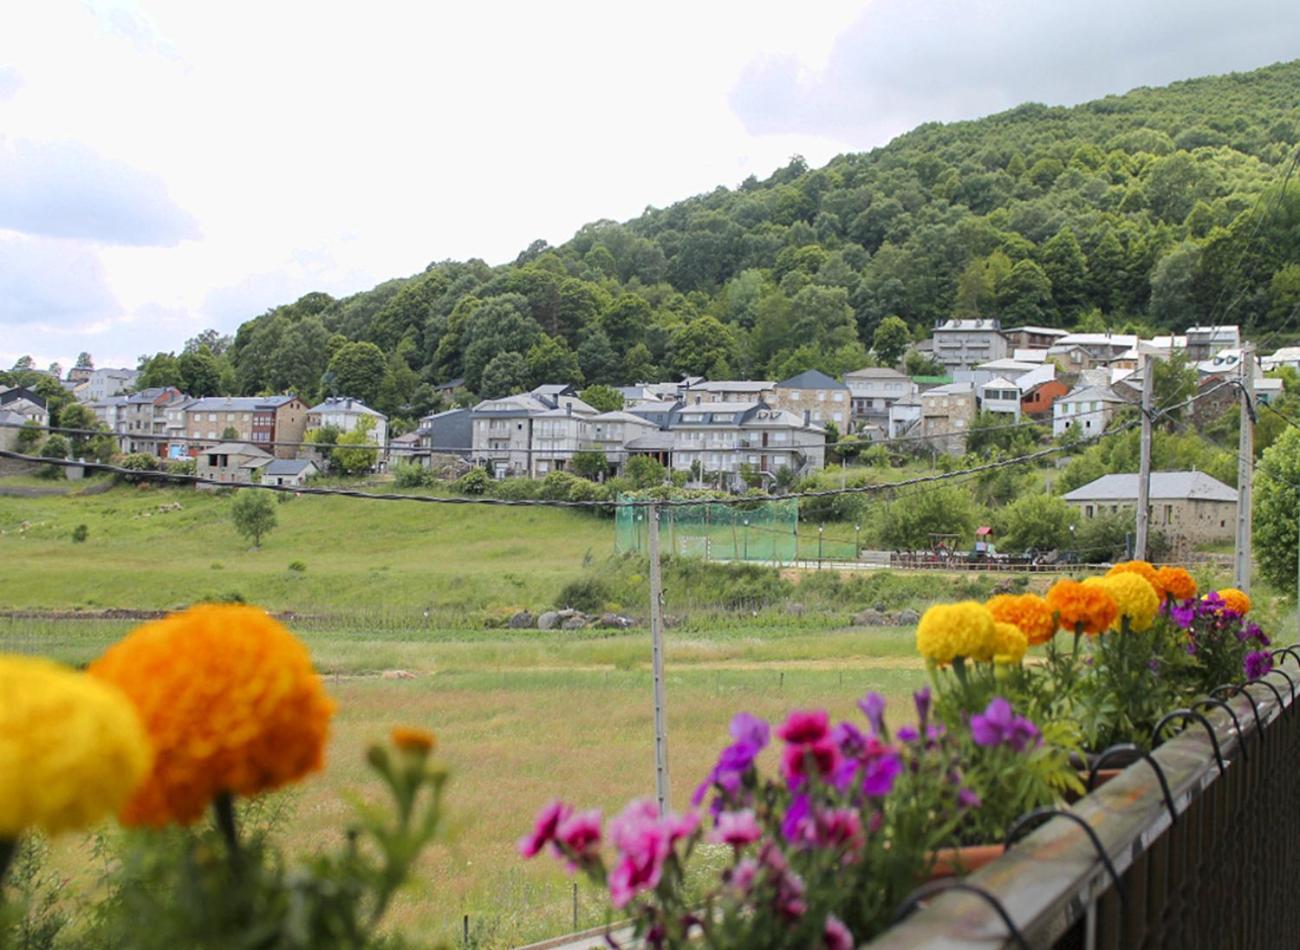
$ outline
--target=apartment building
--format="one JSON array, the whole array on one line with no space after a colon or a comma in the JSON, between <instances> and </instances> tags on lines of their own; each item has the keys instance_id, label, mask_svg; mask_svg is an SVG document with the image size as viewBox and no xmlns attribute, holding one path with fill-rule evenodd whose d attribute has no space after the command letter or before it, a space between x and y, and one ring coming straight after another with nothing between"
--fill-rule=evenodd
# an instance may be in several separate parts
<instances>
[{"instance_id":1,"label":"apartment building","mask_svg":"<svg viewBox=\"0 0 1300 950\"><path fill-rule=\"evenodd\" d=\"M1009 352L1008 340L1001 332L1000 322L997 318L982 319L952 319L938 322L933 331L933 360L943 366L948 373L961 369L968 369L980 364L1007 356Z\"/></svg>"},{"instance_id":2,"label":"apartment building","mask_svg":"<svg viewBox=\"0 0 1300 950\"><path fill-rule=\"evenodd\" d=\"M771 398L764 400L771 407L792 413L798 417L803 417L816 426L834 425L838 432L848 433L852 420L852 394L849 386L832 378L826 374L814 369L805 371L776 384Z\"/></svg>"}]
</instances>

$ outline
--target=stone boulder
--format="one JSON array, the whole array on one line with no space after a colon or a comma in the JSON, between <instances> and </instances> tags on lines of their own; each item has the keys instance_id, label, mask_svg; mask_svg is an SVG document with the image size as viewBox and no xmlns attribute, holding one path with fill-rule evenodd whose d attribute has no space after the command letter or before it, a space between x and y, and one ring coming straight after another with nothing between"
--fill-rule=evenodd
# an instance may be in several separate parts
<instances>
[{"instance_id":1,"label":"stone boulder","mask_svg":"<svg viewBox=\"0 0 1300 950\"><path fill-rule=\"evenodd\" d=\"M513 629L525 629L530 628L535 624L535 619L531 613L527 610L521 610L510 617L507 623L508 628Z\"/></svg>"},{"instance_id":2,"label":"stone boulder","mask_svg":"<svg viewBox=\"0 0 1300 950\"><path fill-rule=\"evenodd\" d=\"M601 614L596 624L599 627L609 629L627 629L636 625L636 621L633 618L618 614L609 612Z\"/></svg>"},{"instance_id":3,"label":"stone boulder","mask_svg":"<svg viewBox=\"0 0 1300 950\"><path fill-rule=\"evenodd\" d=\"M891 621L889 615L877 609L870 608L862 611L853 617L853 625L858 626L883 626L890 625Z\"/></svg>"},{"instance_id":4,"label":"stone boulder","mask_svg":"<svg viewBox=\"0 0 1300 950\"><path fill-rule=\"evenodd\" d=\"M561 621L559 612L555 611L545 611L537 619L537 628L540 630L551 630L557 628Z\"/></svg>"},{"instance_id":5,"label":"stone boulder","mask_svg":"<svg viewBox=\"0 0 1300 950\"><path fill-rule=\"evenodd\" d=\"M896 613L894 617L895 623L902 626L909 626L917 624L921 618L917 611L910 609L904 609Z\"/></svg>"},{"instance_id":6,"label":"stone boulder","mask_svg":"<svg viewBox=\"0 0 1300 950\"><path fill-rule=\"evenodd\" d=\"M580 613L577 613L564 619L561 624L561 629L566 630L571 630L582 629L586 627L588 622L587 618Z\"/></svg>"}]
</instances>

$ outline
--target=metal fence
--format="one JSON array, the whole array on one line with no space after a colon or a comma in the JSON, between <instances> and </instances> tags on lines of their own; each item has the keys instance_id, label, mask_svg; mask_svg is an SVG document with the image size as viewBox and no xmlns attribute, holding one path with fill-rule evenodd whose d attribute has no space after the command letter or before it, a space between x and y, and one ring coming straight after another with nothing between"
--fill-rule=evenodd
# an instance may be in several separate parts
<instances>
[{"instance_id":1,"label":"metal fence","mask_svg":"<svg viewBox=\"0 0 1300 950\"><path fill-rule=\"evenodd\" d=\"M1295 695L1300 686L1300 651L1288 647L1276 653L1285 663L1263 680L1244 686L1222 686L1215 694L1167 717L1167 732L1186 729L1069 809L1066 816L1031 815L1021 827L1037 829L1011 843L1005 856L966 878L925 888L899 910L903 921L869 945L878 950L1020 947L1090 950L1097 948L1152 948L1221 950L1300 947L1300 901L1294 891L1300 876L1300 724Z\"/></svg>"},{"instance_id":2,"label":"metal fence","mask_svg":"<svg viewBox=\"0 0 1300 950\"><path fill-rule=\"evenodd\" d=\"M767 501L760 500L740 505L707 503L665 507L660 509L660 542L666 553L712 560L748 560L768 562L792 562L799 556L798 520L798 501L794 499ZM622 504L615 511L615 548L618 553L647 552L647 508Z\"/></svg>"}]
</instances>

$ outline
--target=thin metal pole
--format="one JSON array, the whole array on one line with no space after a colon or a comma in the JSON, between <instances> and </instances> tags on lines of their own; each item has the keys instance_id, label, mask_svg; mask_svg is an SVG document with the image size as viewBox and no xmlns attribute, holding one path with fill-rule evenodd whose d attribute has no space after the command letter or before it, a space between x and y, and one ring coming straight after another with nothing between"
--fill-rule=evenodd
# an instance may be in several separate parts
<instances>
[{"instance_id":1,"label":"thin metal pole","mask_svg":"<svg viewBox=\"0 0 1300 950\"><path fill-rule=\"evenodd\" d=\"M1248 592L1251 579L1251 570L1253 450L1254 355L1253 346L1246 344L1241 349L1239 376L1241 382L1237 519L1235 558L1235 583L1238 589Z\"/></svg>"},{"instance_id":2,"label":"thin metal pole","mask_svg":"<svg viewBox=\"0 0 1300 950\"><path fill-rule=\"evenodd\" d=\"M1152 408L1154 388L1154 358L1147 356L1144 371L1141 410L1141 447L1136 516L1136 537L1133 558L1140 560L1146 560L1148 546L1150 511L1150 494L1152 442Z\"/></svg>"},{"instance_id":3,"label":"thin metal pole","mask_svg":"<svg viewBox=\"0 0 1300 950\"><path fill-rule=\"evenodd\" d=\"M659 553L659 506L651 503L647 510L649 550L650 604L654 717L654 739L657 800L661 816L667 813L670 801L664 685L663 652L662 583Z\"/></svg>"}]
</instances>

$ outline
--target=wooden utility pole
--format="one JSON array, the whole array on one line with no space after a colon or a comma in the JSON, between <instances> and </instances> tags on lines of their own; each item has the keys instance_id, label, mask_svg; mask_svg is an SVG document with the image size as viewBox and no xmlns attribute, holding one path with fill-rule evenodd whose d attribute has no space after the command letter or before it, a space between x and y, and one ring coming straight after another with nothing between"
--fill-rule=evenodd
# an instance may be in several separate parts
<instances>
[{"instance_id":1,"label":"wooden utility pole","mask_svg":"<svg viewBox=\"0 0 1300 950\"><path fill-rule=\"evenodd\" d=\"M1147 356L1144 369L1141 410L1141 424L1140 468L1137 493L1135 559L1146 560L1149 534L1151 463L1153 430L1152 409L1154 386L1154 358Z\"/></svg>"},{"instance_id":2,"label":"wooden utility pole","mask_svg":"<svg viewBox=\"0 0 1300 950\"><path fill-rule=\"evenodd\" d=\"M1240 417L1237 515L1235 557L1235 586L1248 593L1251 579L1252 512L1253 504L1254 354L1253 345L1243 344L1241 351L1239 367L1240 397Z\"/></svg>"},{"instance_id":3,"label":"wooden utility pole","mask_svg":"<svg viewBox=\"0 0 1300 950\"><path fill-rule=\"evenodd\" d=\"M661 816L667 814L670 802L665 705L663 653L662 582L659 549L659 506L651 502L647 511L650 596L650 614L652 641L653 704L656 796Z\"/></svg>"}]
</instances>

